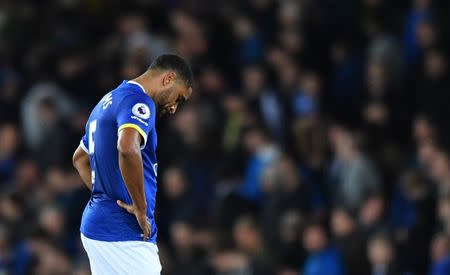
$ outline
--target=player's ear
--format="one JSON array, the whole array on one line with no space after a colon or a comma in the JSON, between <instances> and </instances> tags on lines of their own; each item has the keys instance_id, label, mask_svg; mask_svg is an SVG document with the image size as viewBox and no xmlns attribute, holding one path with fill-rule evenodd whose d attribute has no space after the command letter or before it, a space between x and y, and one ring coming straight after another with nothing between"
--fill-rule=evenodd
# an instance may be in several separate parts
<instances>
[{"instance_id":1,"label":"player's ear","mask_svg":"<svg viewBox=\"0 0 450 275\"><path fill-rule=\"evenodd\" d=\"M172 85L175 81L177 76L175 72L171 71L167 72L163 78L163 86L167 86Z\"/></svg>"}]
</instances>

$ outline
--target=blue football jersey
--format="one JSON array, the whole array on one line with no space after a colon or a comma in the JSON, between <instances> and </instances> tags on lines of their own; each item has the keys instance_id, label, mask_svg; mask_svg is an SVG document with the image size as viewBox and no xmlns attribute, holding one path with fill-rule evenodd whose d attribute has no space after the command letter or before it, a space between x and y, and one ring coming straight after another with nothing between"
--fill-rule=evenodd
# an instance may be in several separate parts
<instances>
[{"instance_id":1,"label":"blue football jersey","mask_svg":"<svg viewBox=\"0 0 450 275\"><path fill-rule=\"evenodd\" d=\"M157 230L154 218L155 200L157 188L157 161L155 152L157 145L157 136L155 127L156 107L151 98L145 93L144 89L139 83L132 81L125 81L115 89L104 96L92 111L86 125L85 132L80 144L83 149L89 154L93 186L92 193L83 213L80 230L87 237L95 240L108 241L119 241L142 240L142 231L134 215L130 214L124 209L118 206L116 201L120 200L131 205L132 200L128 192L119 167L117 143L120 130L124 128L135 128L143 138L141 149L143 164L145 192L147 204L147 213L152 231L149 241L156 243Z\"/></svg>"}]
</instances>

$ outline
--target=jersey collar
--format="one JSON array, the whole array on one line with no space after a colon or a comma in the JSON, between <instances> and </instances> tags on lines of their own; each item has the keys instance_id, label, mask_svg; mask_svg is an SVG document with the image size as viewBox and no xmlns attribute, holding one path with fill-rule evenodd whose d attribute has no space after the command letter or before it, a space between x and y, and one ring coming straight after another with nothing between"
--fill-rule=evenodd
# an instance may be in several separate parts
<instances>
[{"instance_id":1,"label":"jersey collar","mask_svg":"<svg viewBox=\"0 0 450 275\"><path fill-rule=\"evenodd\" d=\"M137 82L132 80L128 81L127 82L127 83L132 84L133 84L137 85L141 88L142 92L146 93L146 92L143 86Z\"/></svg>"}]
</instances>

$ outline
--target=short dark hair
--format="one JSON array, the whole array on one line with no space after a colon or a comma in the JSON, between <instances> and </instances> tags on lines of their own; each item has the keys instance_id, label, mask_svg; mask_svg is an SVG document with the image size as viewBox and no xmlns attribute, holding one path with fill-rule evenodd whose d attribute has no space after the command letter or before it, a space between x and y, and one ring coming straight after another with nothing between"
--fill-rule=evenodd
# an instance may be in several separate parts
<instances>
[{"instance_id":1,"label":"short dark hair","mask_svg":"<svg viewBox=\"0 0 450 275\"><path fill-rule=\"evenodd\" d=\"M177 55L173 54L164 54L157 57L152 63L149 68L151 70L171 70L175 71L181 80L185 81L187 87L192 87L193 81L193 74L191 69L188 63L184 59Z\"/></svg>"}]
</instances>

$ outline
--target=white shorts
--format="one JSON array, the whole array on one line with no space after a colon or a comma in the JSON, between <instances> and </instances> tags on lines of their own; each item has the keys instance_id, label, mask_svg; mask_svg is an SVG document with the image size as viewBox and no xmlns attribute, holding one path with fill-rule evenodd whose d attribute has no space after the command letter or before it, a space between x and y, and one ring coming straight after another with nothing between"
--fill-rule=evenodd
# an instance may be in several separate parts
<instances>
[{"instance_id":1,"label":"white shorts","mask_svg":"<svg viewBox=\"0 0 450 275\"><path fill-rule=\"evenodd\" d=\"M159 260L157 244L140 241L131 241L111 242L101 241L90 239L81 234L81 240L89 258L92 275L113 275L117 274L144 275L153 275L160 274L162 268Z\"/></svg>"}]
</instances>

